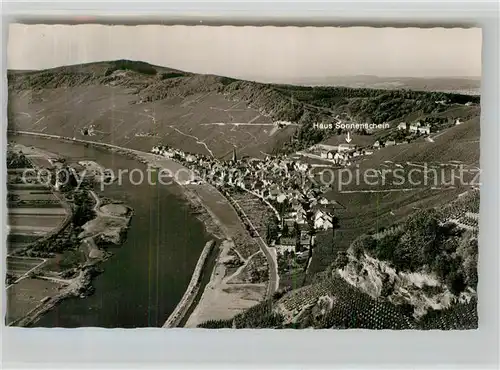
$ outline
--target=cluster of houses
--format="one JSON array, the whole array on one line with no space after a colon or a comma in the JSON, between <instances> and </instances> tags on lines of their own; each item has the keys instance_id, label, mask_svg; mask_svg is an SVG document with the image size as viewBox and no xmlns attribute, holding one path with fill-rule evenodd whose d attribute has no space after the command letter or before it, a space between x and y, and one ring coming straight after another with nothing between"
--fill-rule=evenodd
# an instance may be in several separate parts
<instances>
[{"instance_id":1,"label":"cluster of houses","mask_svg":"<svg viewBox=\"0 0 500 370\"><path fill-rule=\"evenodd\" d=\"M431 127L428 125L422 125L419 121L409 125L405 122L400 122L397 127L398 131L402 131L411 134L430 135L431 131ZM393 139L389 139L384 142L378 140L373 144L372 148L376 150L384 147L388 147L400 144L405 144L409 143L409 140L404 140L400 142L395 142L397 141Z\"/></svg>"},{"instance_id":2,"label":"cluster of houses","mask_svg":"<svg viewBox=\"0 0 500 370\"><path fill-rule=\"evenodd\" d=\"M334 228L334 209L343 207L335 202L331 202L323 197L321 197L312 204L305 207L304 204L295 200L290 203L291 210L285 212L281 221L280 233L275 243L276 248L282 253L286 251L301 254L306 252L314 245L316 232Z\"/></svg>"},{"instance_id":3,"label":"cluster of houses","mask_svg":"<svg viewBox=\"0 0 500 370\"><path fill-rule=\"evenodd\" d=\"M430 135L431 131L431 127L428 125L423 125L419 122L415 122L415 123L409 125L408 126L406 122L402 122L397 126L398 130L408 131L411 133L415 133Z\"/></svg>"},{"instance_id":4,"label":"cluster of houses","mask_svg":"<svg viewBox=\"0 0 500 370\"><path fill-rule=\"evenodd\" d=\"M334 226L333 209L341 207L338 203L329 200L322 195L328 188L316 185L309 175L310 165L306 163L286 158L274 157L267 157L263 160L252 158L237 159L235 151L231 160L225 161L199 154L191 154L175 149L164 146L156 146L151 149L152 153L176 160L195 171L203 180L216 186L235 187L248 192L261 199L274 209L280 222L280 234L274 244L280 251L287 250L298 252L309 249L314 243L313 230L328 230Z\"/></svg>"},{"instance_id":5,"label":"cluster of houses","mask_svg":"<svg viewBox=\"0 0 500 370\"><path fill-rule=\"evenodd\" d=\"M319 153L319 156L324 159L330 160L333 164L345 166L350 166L352 159L360 156L373 154L373 151L365 148L359 148L356 144L352 144L342 143L344 144L335 145L317 144L310 149L313 152Z\"/></svg>"}]
</instances>

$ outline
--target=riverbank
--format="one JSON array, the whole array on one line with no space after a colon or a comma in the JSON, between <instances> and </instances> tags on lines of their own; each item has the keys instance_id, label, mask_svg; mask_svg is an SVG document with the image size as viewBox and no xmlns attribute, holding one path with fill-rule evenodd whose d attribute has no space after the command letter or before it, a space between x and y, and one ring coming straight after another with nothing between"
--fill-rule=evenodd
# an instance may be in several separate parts
<instances>
[{"instance_id":1,"label":"riverbank","mask_svg":"<svg viewBox=\"0 0 500 370\"><path fill-rule=\"evenodd\" d=\"M78 142L108 149L115 153L137 160L148 165L184 175L173 179L182 191L182 195L191 204L199 219L203 221L207 232L224 241L219 249L223 253L239 256L243 266L235 272L224 265L225 260L219 256L216 261L209 285L204 290L200 300L193 312L194 316L210 319L221 316L230 318L263 300L266 295L267 283L228 283L228 281L240 273L245 273L244 269L251 261L253 257L260 253L258 244L249 236L236 211L226 198L212 186L206 183L198 184L189 184L187 180L192 179L195 175L193 171L172 160L153 154L103 143L99 143L83 140L60 137L56 135L34 133L18 132L17 133L70 142ZM215 311L211 304L213 292L217 292L224 297L223 301L228 304L218 304ZM218 276L220 271L225 271L222 276ZM223 276L230 272L232 276ZM222 278L223 282L217 279Z\"/></svg>"},{"instance_id":2,"label":"riverbank","mask_svg":"<svg viewBox=\"0 0 500 370\"><path fill-rule=\"evenodd\" d=\"M100 272L95 266L103 260L96 260L91 263L87 264L84 268L80 270L79 274L76 278L69 280L69 283L56 295L51 297L47 297L38 305L25 316L8 324L11 326L27 327L36 322L46 313L62 302L64 300L72 297L79 298L84 298L93 293L92 278ZM39 277L37 279L58 281L60 279L56 279L47 277Z\"/></svg>"},{"instance_id":3,"label":"riverbank","mask_svg":"<svg viewBox=\"0 0 500 370\"><path fill-rule=\"evenodd\" d=\"M181 321L192 304L198 292L200 285L201 275L209 255L212 251L215 244L214 240L207 242L201 254L192 276L191 280L184 295L176 308L168 318L162 328L170 328L178 326Z\"/></svg>"},{"instance_id":4,"label":"riverbank","mask_svg":"<svg viewBox=\"0 0 500 370\"><path fill-rule=\"evenodd\" d=\"M9 286L7 290L10 307L14 307L17 299L21 299L33 283L33 279L52 284L58 288L42 299L26 314L8 323L14 326L29 326L38 321L42 316L64 300L71 297L84 298L92 294L94 290L92 279L101 272L98 266L112 255L99 247L97 242L119 245L123 242L132 217L132 210L120 204L109 203L103 206L101 200L91 189L89 193L95 201L94 207L95 217L82 226L83 231L78 236L79 244L76 249L85 256L85 262L61 272L57 272L47 265L55 266L51 258L46 259L45 263L39 265L36 270L32 270L32 275L25 276L26 282L22 282L25 288L16 289L15 284L19 284L24 279L19 279L16 283Z\"/></svg>"}]
</instances>

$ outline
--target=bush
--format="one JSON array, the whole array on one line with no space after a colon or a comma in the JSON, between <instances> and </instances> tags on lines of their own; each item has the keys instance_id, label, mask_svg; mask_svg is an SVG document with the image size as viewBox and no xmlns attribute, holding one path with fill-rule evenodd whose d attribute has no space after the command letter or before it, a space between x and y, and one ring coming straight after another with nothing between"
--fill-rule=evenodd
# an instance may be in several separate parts
<instances>
[{"instance_id":1,"label":"bush","mask_svg":"<svg viewBox=\"0 0 500 370\"><path fill-rule=\"evenodd\" d=\"M112 62L110 67L105 71L105 76L109 76L114 72L118 70L127 70L149 75L156 75L157 73L156 69L148 63L138 61L122 60L117 60L119 61Z\"/></svg>"},{"instance_id":2,"label":"bush","mask_svg":"<svg viewBox=\"0 0 500 370\"><path fill-rule=\"evenodd\" d=\"M209 320L200 324L197 326L198 328L217 329L228 328L232 328L233 324L233 319L228 319L230 320Z\"/></svg>"},{"instance_id":3,"label":"bush","mask_svg":"<svg viewBox=\"0 0 500 370\"><path fill-rule=\"evenodd\" d=\"M186 74L175 72L165 72L160 75L160 78L163 80L173 78L184 77L185 75Z\"/></svg>"}]
</instances>

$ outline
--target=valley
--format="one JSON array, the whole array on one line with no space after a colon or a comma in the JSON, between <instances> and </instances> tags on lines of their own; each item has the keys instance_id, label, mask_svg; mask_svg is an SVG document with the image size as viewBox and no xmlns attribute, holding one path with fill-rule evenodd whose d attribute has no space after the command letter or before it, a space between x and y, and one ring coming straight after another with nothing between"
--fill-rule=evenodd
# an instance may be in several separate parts
<instances>
[{"instance_id":1,"label":"valley","mask_svg":"<svg viewBox=\"0 0 500 370\"><path fill-rule=\"evenodd\" d=\"M206 231L218 240L210 280L192 299L197 302L188 317L175 319L189 327L217 327L431 328L434 317L464 305L475 306L475 280L471 278L477 234L479 196L461 202L479 191L480 96L441 92L320 86L316 87L265 84L210 75L202 75L124 60L9 74L9 130L12 139L30 134L52 141L61 141L87 147L97 147L159 169L168 169L185 177L175 179L183 195L200 210ZM50 262L45 257L29 256L35 260L21 261L17 251L27 245L23 238L44 237L68 221L67 202L49 187L20 183L18 169L9 169L9 191L10 253L9 267L18 274L13 297L33 278L28 274ZM444 262L434 266L423 260L411 266L399 253L419 254L413 249L428 242L423 236L421 244L411 240L427 226L441 257L453 268L444 272ZM101 228L112 228L116 217L101 213L100 196L89 192L96 217L84 224L80 239L100 234L120 245L123 241L118 234L105 234ZM446 298L446 304L421 305L429 296L405 295L404 290L425 288L407 281L412 273L422 276ZM52 166L55 155L24 146L21 152L36 166ZM333 129L327 125L333 122L385 126L380 129ZM441 215L450 203L461 209L450 216L418 215L435 210ZM412 235L389 231L416 224ZM380 295L391 284L398 286L398 293ZM48 283L72 286L54 275ZM473 328L478 321L471 318L460 327ZM19 312L25 314L34 308L20 303ZM49 285L39 288L53 294L54 288ZM172 210L166 206L156 210L167 214ZM180 299L174 302L164 297L172 308ZM156 317L157 326L167 318ZM364 242L369 239L382 248Z\"/></svg>"}]
</instances>

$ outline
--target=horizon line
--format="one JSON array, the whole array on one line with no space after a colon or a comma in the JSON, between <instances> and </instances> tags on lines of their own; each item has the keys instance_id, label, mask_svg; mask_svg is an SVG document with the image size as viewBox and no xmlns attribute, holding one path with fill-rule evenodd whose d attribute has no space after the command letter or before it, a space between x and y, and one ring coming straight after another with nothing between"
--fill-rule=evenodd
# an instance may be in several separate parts
<instances>
[{"instance_id":1,"label":"horizon line","mask_svg":"<svg viewBox=\"0 0 500 370\"><path fill-rule=\"evenodd\" d=\"M137 60L122 58L123 59L100 60L89 62L85 62L73 64L65 64L47 68L35 69L19 69L7 68L6 71L19 72L39 72L66 67L72 67L95 64L102 63L108 63L120 61L126 61L144 63L154 67L162 68L180 71L185 73L189 73L201 75L210 75L224 77L229 77L238 79L247 80L250 78L258 78L256 77L247 77L224 75L209 73L204 73L186 70L168 66L155 64L142 60ZM306 79L331 78L354 77L371 77L393 79L413 78L416 79L436 79L440 78L447 79L465 79L482 80L482 75L469 76L465 75L461 76L413 76L409 75L405 76L389 76L359 73L361 74L336 75L316 76L298 76L297 79L301 78ZM256 80L253 82L260 82Z\"/></svg>"}]
</instances>

